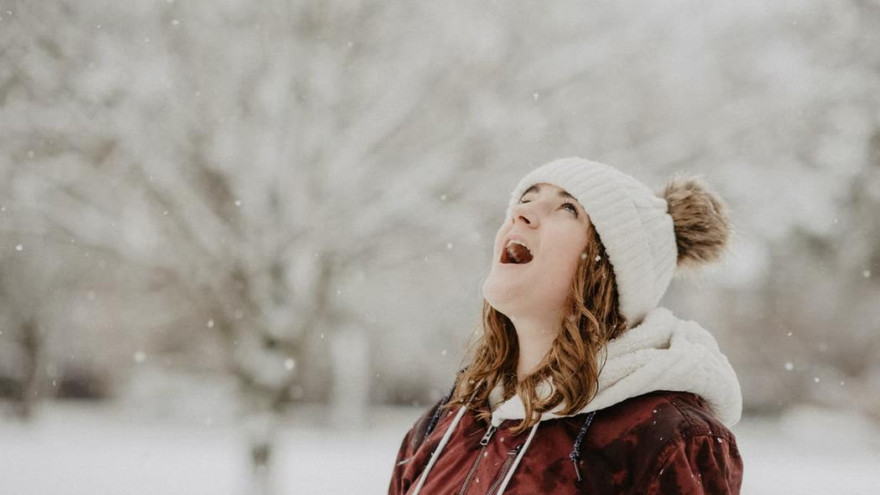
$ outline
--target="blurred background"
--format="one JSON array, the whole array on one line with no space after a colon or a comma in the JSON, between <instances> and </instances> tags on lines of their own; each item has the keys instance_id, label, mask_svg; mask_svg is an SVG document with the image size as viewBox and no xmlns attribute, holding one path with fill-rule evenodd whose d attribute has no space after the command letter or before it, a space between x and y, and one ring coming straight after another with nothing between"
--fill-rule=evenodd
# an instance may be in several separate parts
<instances>
[{"instance_id":1,"label":"blurred background","mask_svg":"<svg viewBox=\"0 0 880 495\"><path fill-rule=\"evenodd\" d=\"M493 240L513 185L532 167L558 157L577 155L613 164L657 190L677 171L700 175L727 200L736 232L728 259L672 284L661 304L711 330L738 373L744 393L744 420L734 428L745 463L743 493L872 493L880 480L880 70L880 1L868 0L780 2L612 1L361 2L352 0L0 1L0 492L18 494L383 493L387 488L399 442L420 413L448 390L480 317L482 280L488 274Z\"/></svg>"}]
</instances>

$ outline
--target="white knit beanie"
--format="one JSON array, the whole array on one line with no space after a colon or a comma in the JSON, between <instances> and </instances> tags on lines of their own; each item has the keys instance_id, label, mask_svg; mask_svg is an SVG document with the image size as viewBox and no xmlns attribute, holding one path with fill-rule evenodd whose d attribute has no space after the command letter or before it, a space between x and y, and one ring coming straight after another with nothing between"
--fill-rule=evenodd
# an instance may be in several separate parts
<instances>
[{"instance_id":1,"label":"white knit beanie","mask_svg":"<svg viewBox=\"0 0 880 495\"><path fill-rule=\"evenodd\" d=\"M511 194L507 214L507 219L525 190L536 184L547 183L564 189L582 205L598 232L614 271L619 295L619 310L630 328L640 323L647 313L658 305L672 278L678 257L673 220L669 214L667 201L656 195L646 186L631 176L609 165L574 157L556 160L538 167L522 178Z\"/></svg>"}]
</instances>

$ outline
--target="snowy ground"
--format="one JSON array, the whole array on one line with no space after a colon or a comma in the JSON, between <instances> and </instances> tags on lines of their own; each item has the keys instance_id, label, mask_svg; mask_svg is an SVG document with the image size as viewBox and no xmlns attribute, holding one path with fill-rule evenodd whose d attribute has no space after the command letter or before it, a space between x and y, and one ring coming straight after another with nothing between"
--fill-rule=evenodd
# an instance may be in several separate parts
<instances>
[{"instance_id":1,"label":"snowy ground","mask_svg":"<svg viewBox=\"0 0 880 495\"><path fill-rule=\"evenodd\" d=\"M15 495L98 495L109 494L146 495L169 494L239 495L247 491L242 436L228 421L219 421L207 416L196 420L168 419L159 420L113 408L64 404L45 407L33 423L25 425L5 419L0 424L0 493ZM744 494L875 494L880 483L880 429L855 415L801 408L777 419L747 418L734 428L745 461ZM374 409L370 428L344 431L327 427L323 411L306 411L288 421L279 438L276 485L283 494L384 493L400 439L418 413L418 409Z\"/></svg>"}]
</instances>

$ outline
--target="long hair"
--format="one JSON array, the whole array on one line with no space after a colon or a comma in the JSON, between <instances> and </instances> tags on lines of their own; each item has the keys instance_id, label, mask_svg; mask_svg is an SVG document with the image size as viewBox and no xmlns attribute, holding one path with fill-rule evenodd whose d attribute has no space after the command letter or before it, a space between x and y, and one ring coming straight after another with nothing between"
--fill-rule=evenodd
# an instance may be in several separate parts
<instances>
[{"instance_id":1,"label":"long hair","mask_svg":"<svg viewBox=\"0 0 880 495\"><path fill-rule=\"evenodd\" d=\"M628 326L618 309L618 297L613 270L597 232L591 223L588 228L588 243L578 262L566 305L559 326L559 332L547 354L532 374L521 381L517 381L516 370L519 352L515 327L508 317L497 311L484 298L481 325L470 346L471 363L457 376L455 390L445 407L464 406L477 413L479 420L488 421L491 416L489 393L498 382L503 385L505 399L517 394L522 398L525 410L525 419L510 431L516 435L540 421L541 414L563 404L560 414L565 415L578 411L587 405L597 392L603 351L606 343L621 334ZM547 379L552 379L552 394L538 397L536 386Z\"/></svg>"}]
</instances>

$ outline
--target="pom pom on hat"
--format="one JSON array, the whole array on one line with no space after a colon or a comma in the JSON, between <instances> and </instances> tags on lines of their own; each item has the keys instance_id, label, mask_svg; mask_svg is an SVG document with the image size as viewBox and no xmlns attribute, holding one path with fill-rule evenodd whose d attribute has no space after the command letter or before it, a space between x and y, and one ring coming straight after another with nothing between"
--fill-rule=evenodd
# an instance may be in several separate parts
<instances>
[{"instance_id":1,"label":"pom pom on hat","mask_svg":"<svg viewBox=\"0 0 880 495\"><path fill-rule=\"evenodd\" d=\"M678 256L677 263L678 267L688 269L719 260L725 252L730 236L731 229L728 217L728 208L722 199L699 177L679 175L668 182L661 195L667 202L670 214L673 219Z\"/></svg>"}]
</instances>

